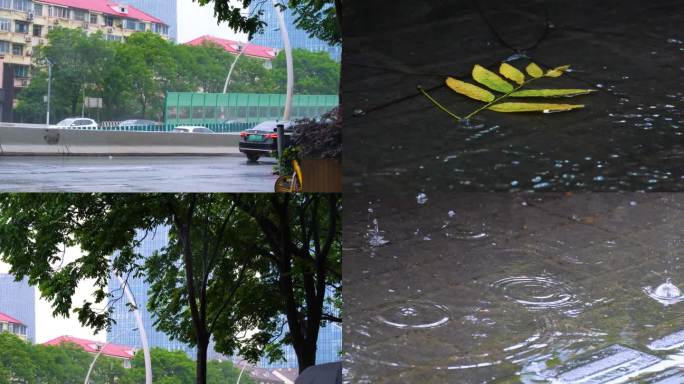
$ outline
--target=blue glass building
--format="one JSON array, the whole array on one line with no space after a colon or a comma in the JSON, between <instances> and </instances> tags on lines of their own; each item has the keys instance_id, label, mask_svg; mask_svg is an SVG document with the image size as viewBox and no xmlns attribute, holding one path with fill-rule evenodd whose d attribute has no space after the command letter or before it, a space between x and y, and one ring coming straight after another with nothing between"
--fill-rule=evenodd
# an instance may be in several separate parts
<instances>
[{"instance_id":1,"label":"blue glass building","mask_svg":"<svg viewBox=\"0 0 684 384\"><path fill-rule=\"evenodd\" d=\"M27 279L15 283L14 275L7 274L0 274L0 312L4 313L22 322L27 328L27 338L30 342L35 343L36 320L35 309L35 288L29 285Z\"/></svg>"},{"instance_id":2,"label":"blue glass building","mask_svg":"<svg viewBox=\"0 0 684 384\"><path fill-rule=\"evenodd\" d=\"M268 47L282 49L283 47L282 39L276 11L275 7L272 6L270 1L265 1L250 5L249 12L250 15L254 14L260 10L263 10L262 19L267 24L262 33L253 37L251 43ZM319 39L309 37L306 31L296 28L295 21L295 17L290 10L285 10L285 22L288 28L288 32L291 42L292 49L300 48L315 52L323 51L328 52L333 59L337 61L341 60L341 46L332 46L325 42Z\"/></svg>"},{"instance_id":3,"label":"blue glass building","mask_svg":"<svg viewBox=\"0 0 684 384\"><path fill-rule=\"evenodd\" d=\"M342 345L342 329L340 323L332 323L328 322L325 327L320 327L317 345L316 364L321 364L340 361L340 356ZM298 368L298 362L293 346L289 345L283 348L284 356L284 361L269 362L267 358L263 357L257 366L270 369L285 368ZM337 308L329 307L324 311L334 316L339 316L339 311ZM332 293L329 289L327 293L330 296Z\"/></svg>"},{"instance_id":4,"label":"blue glass building","mask_svg":"<svg viewBox=\"0 0 684 384\"><path fill-rule=\"evenodd\" d=\"M178 22L177 5L177 0L126 0L124 3L131 5L161 20L169 26L169 37L175 41L177 41L177 26Z\"/></svg>"},{"instance_id":5,"label":"blue glass building","mask_svg":"<svg viewBox=\"0 0 684 384\"><path fill-rule=\"evenodd\" d=\"M154 329L154 315L147 309L149 285L143 277L135 278L130 277L128 281L129 288L135 298L138 308L141 313L150 348L160 348L172 351L183 351L194 359L196 355L196 349L176 340L172 340L164 333ZM112 317L116 322L108 332L107 338L108 342L141 348L141 344L138 332L132 330L137 327L134 315L129 309L125 296L112 305L113 310ZM317 364L339 361L342 344L342 330L339 324L329 323L319 331L318 348L316 360ZM140 231L137 238L142 240L141 245L134 250L145 257L149 257L167 245L169 238L169 227L159 227L146 235ZM291 345L284 348L286 361L270 363L264 357L258 366L264 368L294 368L298 367L296 355ZM117 297L123 294L119 281L113 274L109 282L109 290ZM208 354L208 359L226 359L226 357L214 351L211 342ZM330 307L327 311L335 316L339 316L339 310Z\"/></svg>"},{"instance_id":6,"label":"blue glass building","mask_svg":"<svg viewBox=\"0 0 684 384\"><path fill-rule=\"evenodd\" d=\"M129 288L135 299L142 317L150 348L161 348L171 351L179 350L186 352L189 356L194 358L196 350L179 341L170 339L165 333L155 330L154 325L154 315L147 309L149 285L142 277L134 278L130 277L128 281ZM112 317L116 322L108 333L106 339L110 342L140 348L141 344L138 331L133 331L137 326L134 314L129 310L127 298L124 296L112 306L113 310ZM148 257L168 244L169 227L160 227L154 232L149 233L135 251L143 256ZM119 281L113 274L109 282L109 291L113 293L117 299L123 293ZM144 233L138 233L138 238L142 239Z\"/></svg>"}]
</instances>

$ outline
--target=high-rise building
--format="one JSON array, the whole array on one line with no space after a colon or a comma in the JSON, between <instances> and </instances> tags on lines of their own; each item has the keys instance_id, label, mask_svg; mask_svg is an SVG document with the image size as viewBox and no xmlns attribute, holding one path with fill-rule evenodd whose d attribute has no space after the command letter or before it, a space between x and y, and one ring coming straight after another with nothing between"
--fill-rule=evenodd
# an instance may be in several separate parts
<instances>
[{"instance_id":1,"label":"high-rise building","mask_svg":"<svg viewBox=\"0 0 684 384\"><path fill-rule=\"evenodd\" d=\"M171 340L168 335L154 329L154 314L147 309L149 286L144 277L128 277L127 282L128 286L136 301L137 307L141 314L148 340L149 348L161 348L171 351L179 350L186 352L192 358L196 358L196 349L176 340ZM118 299L112 306L113 310L112 317L116 322L107 334L108 342L141 348L141 344L138 331L133 329L138 328L134 315L130 309L118 278L112 274L109 283L109 291ZM339 361L342 344L342 331L340 325L335 323L329 323L320 329L318 341L317 364ZM146 258L151 256L156 252L167 246L169 238L169 227L159 227L146 235L142 232L137 232L137 239L142 240L135 252ZM294 368L298 367L296 355L292 346L285 346L284 351L286 361L270 363L264 357L258 366L264 368ZM224 359L227 358L214 351L212 341L208 353L208 359ZM340 311L335 308L329 308L326 310L334 316L338 316ZM329 296L333 293L328 291Z\"/></svg>"},{"instance_id":2,"label":"high-rise building","mask_svg":"<svg viewBox=\"0 0 684 384\"><path fill-rule=\"evenodd\" d=\"M14 276L9 274L0 274L0 292L3 292L0 296L0 312L10 316L13 321L8 321L9 324L20 322L17 326L25 326L24 331L27 339L31 342L35 342L35 326L36 322L35 307L35 288L29 285L27 279L16 282Z\"/></svg>"},{"instance_id":3,"label":"high-rise building","mask_svg":"<svg viewBox=\"0 0 684 384\"><path fill-rule=\"evenodd\" d=\"M249 15L256 14L259 10L263 11L262 20L267 24L264 28L263 32L253 37L252 43L264 46L282 49L283 45L280 28L278 20L276 8L272 6L270 1L264 2L254 2L249 8ZM291 43L293 49L300 48L315 52L323 51L328 52L333 59L339 61L341 58L341 46L332 46L326 42L319 39L310 37L306 31L297 28L295 22L295 17L289 9L284 10L285 22Z\"/></svg>"},{"instance_id":4,"label":"high-rise building","mask_svg":"<svg viewBox=\"0 0 684 384\"><path fill-rule=\"evenodd\" d=\"M140 312L150 348L161 348L171 351L181 350L185 352L191 357L195 357L195 349L177 340L171 340L169 336L162 332L155 330L154 324L155 316L147 309L149 285L143 277L131 277L127 279L128 286L136 301L137 307ZM134 314L130 309L127 299L116 276L112 275L109 282L109 291L114 294L116 298L121 298L114 303L112 317L116 322L106 336L108 341L138 348L142 347L138 331L133 329L138 328ZM168 237L169 231L168 227L159 227L144 237L144 233L138 232L138 239L144 239L135 251L145 257L150 257L155 252L160 250L168 244Z\"/></svg>"},{"instance_id":5,"label":"high-rise building","mask_svg":"<svg viewBox=\"0 0 684 384\"><path fill-rule=\"evenodd\" d=\"M177 41L177 35L178 31L177 28L178 23L177 0L127 0L124 2L140 9L165 22L169 27L169 37L175 41Z\"/></svg>"},{"instance_id":6,"label":"high-rise building","mask_svg":"<svg viewBox=\"0 0 684 384\"><path fill-rule=\"evenodd\" d=\"M54 28L65 28L80 29L89 34L99 32L109 41L121 41L126 37L136 32L149 31L156 33L165 38L169 37L169 26L167 22L142 11L134 6L127 5L129 1L121 3L102 0L0 0L0 121L13 121L13 111L18 93L30 83L31 74L33 50L38 46L47 44L47 34ZM164 5L172 1L163 0ZM175 13L175 0L173 8Z\"/></svg>"},{"instance_id":7,"label":"high-rise building","mask_svg":"<svg viewBox=\"0 0 684 384\"><path fill-rule=\"evenodd\" d=\"M320 328L318 337L316 359L316 364L321 364L340 361L340 355L342 347L342 329L339 323L328 322L325 326ZM284 360L273 362L269 362L267 358L262 358L257 367L270 369L287 368L298 368L298 362L294 349L290 344L283 348L284 356ZM339 316L339 309L329 306L324 311L334 316ZM328 288L327 295L332 295L332 291Z\"/></svg>"}]
</instances>

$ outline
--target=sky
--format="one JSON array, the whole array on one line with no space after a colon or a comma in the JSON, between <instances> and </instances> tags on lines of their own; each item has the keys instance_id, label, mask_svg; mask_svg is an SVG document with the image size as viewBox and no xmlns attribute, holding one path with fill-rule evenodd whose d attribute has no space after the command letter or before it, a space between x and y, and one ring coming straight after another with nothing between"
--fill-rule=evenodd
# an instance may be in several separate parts
<instances>
[{"instance_id":1,"label":"sky","mask_svg":"<svg viewBox=\"0 0 684 384\"><path fill-rule=\"evenodd\" d=\"M52 316L52 309L49 302L41 298L38 290L35 287L36 291L36 343L43 343L57 337L64 335L68 335L98 341L106 341L106 332L104 331L96 335L91 329L81 326L76 314L72 314L69 318L58 317L56 318ZM81 305L85 299L92 301L92 296L94 280L87 280L82 282L77 288L75 294L72 299L73 304L72 309ZM72 261L80 255L81 251L77 248L68 248L65 254L65 262ZM10 265L0 262L0 273L7 273Z\"/></svg>"},{"instance_id":2,"label":"sky","mask_svg":"<svg viewBox=\"0 0 684 384\"><path fill-rule=\"evenodd\" d=\"M178 43L184 43L203 35L211 35L228 39L242 41L246 41L246 34L233 32L228 25L224 23L218 26L213 14L213 6L211 3L203 7L200 6L191 0L178 0ZM232 3L237 3L233 0Z\"/></svg>"}]
</instances>

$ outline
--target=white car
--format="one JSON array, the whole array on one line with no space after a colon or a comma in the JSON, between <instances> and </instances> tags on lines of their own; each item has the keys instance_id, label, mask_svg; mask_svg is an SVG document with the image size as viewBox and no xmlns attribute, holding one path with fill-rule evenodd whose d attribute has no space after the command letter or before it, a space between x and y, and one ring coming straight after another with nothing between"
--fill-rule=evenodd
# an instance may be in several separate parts
<instances>
[{"instance_id":1,"label":"white car","mask_svg":"<svg viewBox=\"0 0 684 384\"><path fill-rule=\"evenodd\" d=\"M55 127L59 128L82 129L97 129L98 125L93 119L85 118L67 118L57 123Z\"/></svg>"},{"instance_id":2,"label":"white car","mask_svg":"<svg viewBox=\"0 0 684 384\"><path fill-rule=\"evenodd\" d=\"M212 130L202 126L178 126L171 132L184 133L215 133Z\"/></svg>"}]
</instances>

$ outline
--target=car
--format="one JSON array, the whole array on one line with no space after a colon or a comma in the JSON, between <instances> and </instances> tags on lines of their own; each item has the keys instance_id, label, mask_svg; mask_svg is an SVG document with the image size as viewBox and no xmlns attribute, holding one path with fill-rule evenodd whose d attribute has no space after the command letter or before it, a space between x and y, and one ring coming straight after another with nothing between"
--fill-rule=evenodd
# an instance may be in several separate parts
<instances>
[{"instance_id":1,"label":"car","mask_svg":"<svg viewBox=\"0 0 684 384\"><path fill-rule=\"evenodd\" d=\"M291 143L290 139L294 128L294 123L291 121L265 121L255 126L254 128L248 129L240 133L241 138L238 146L240 152L244 153L249 161L256 162L262 156L269 156L278 149L278 145L277 126L283 124L285 132L284 148L290 147Z\"/></svg>"},{"instance_id":2,"label":"car","mask_svg":"<svg viewBox=\"0 0 684 384\"><path fill-rule=\"evenodd\" d=\"M128 119L130 120L125 120L119 123L118 122L118 127L144 126L157 126L161 125L161 124L155 121L140 119Z\"/></svg>"},{"instance_id":3,"label":"car","mask_svg":"<svg viewBox=\"0 0 684 384\"><path fill-rule=\"evenodd\" d=\"M215 133L215 132L208 128L201 126L176 126L178 127L174 128L172 132L181 133L201 133L205 134L210 133Z\"/></svg>"},{"instance_id":4,"label":"car","mask_svg":"<svg viewBox=\"0 0 684 384\"><path fill-rule=\"evenodd\" d=\"M97 129L98 125L93 119L85 118L68 118L56 123L55 127L59 128L82 129Z\"/></svg>"}]
</instances>

